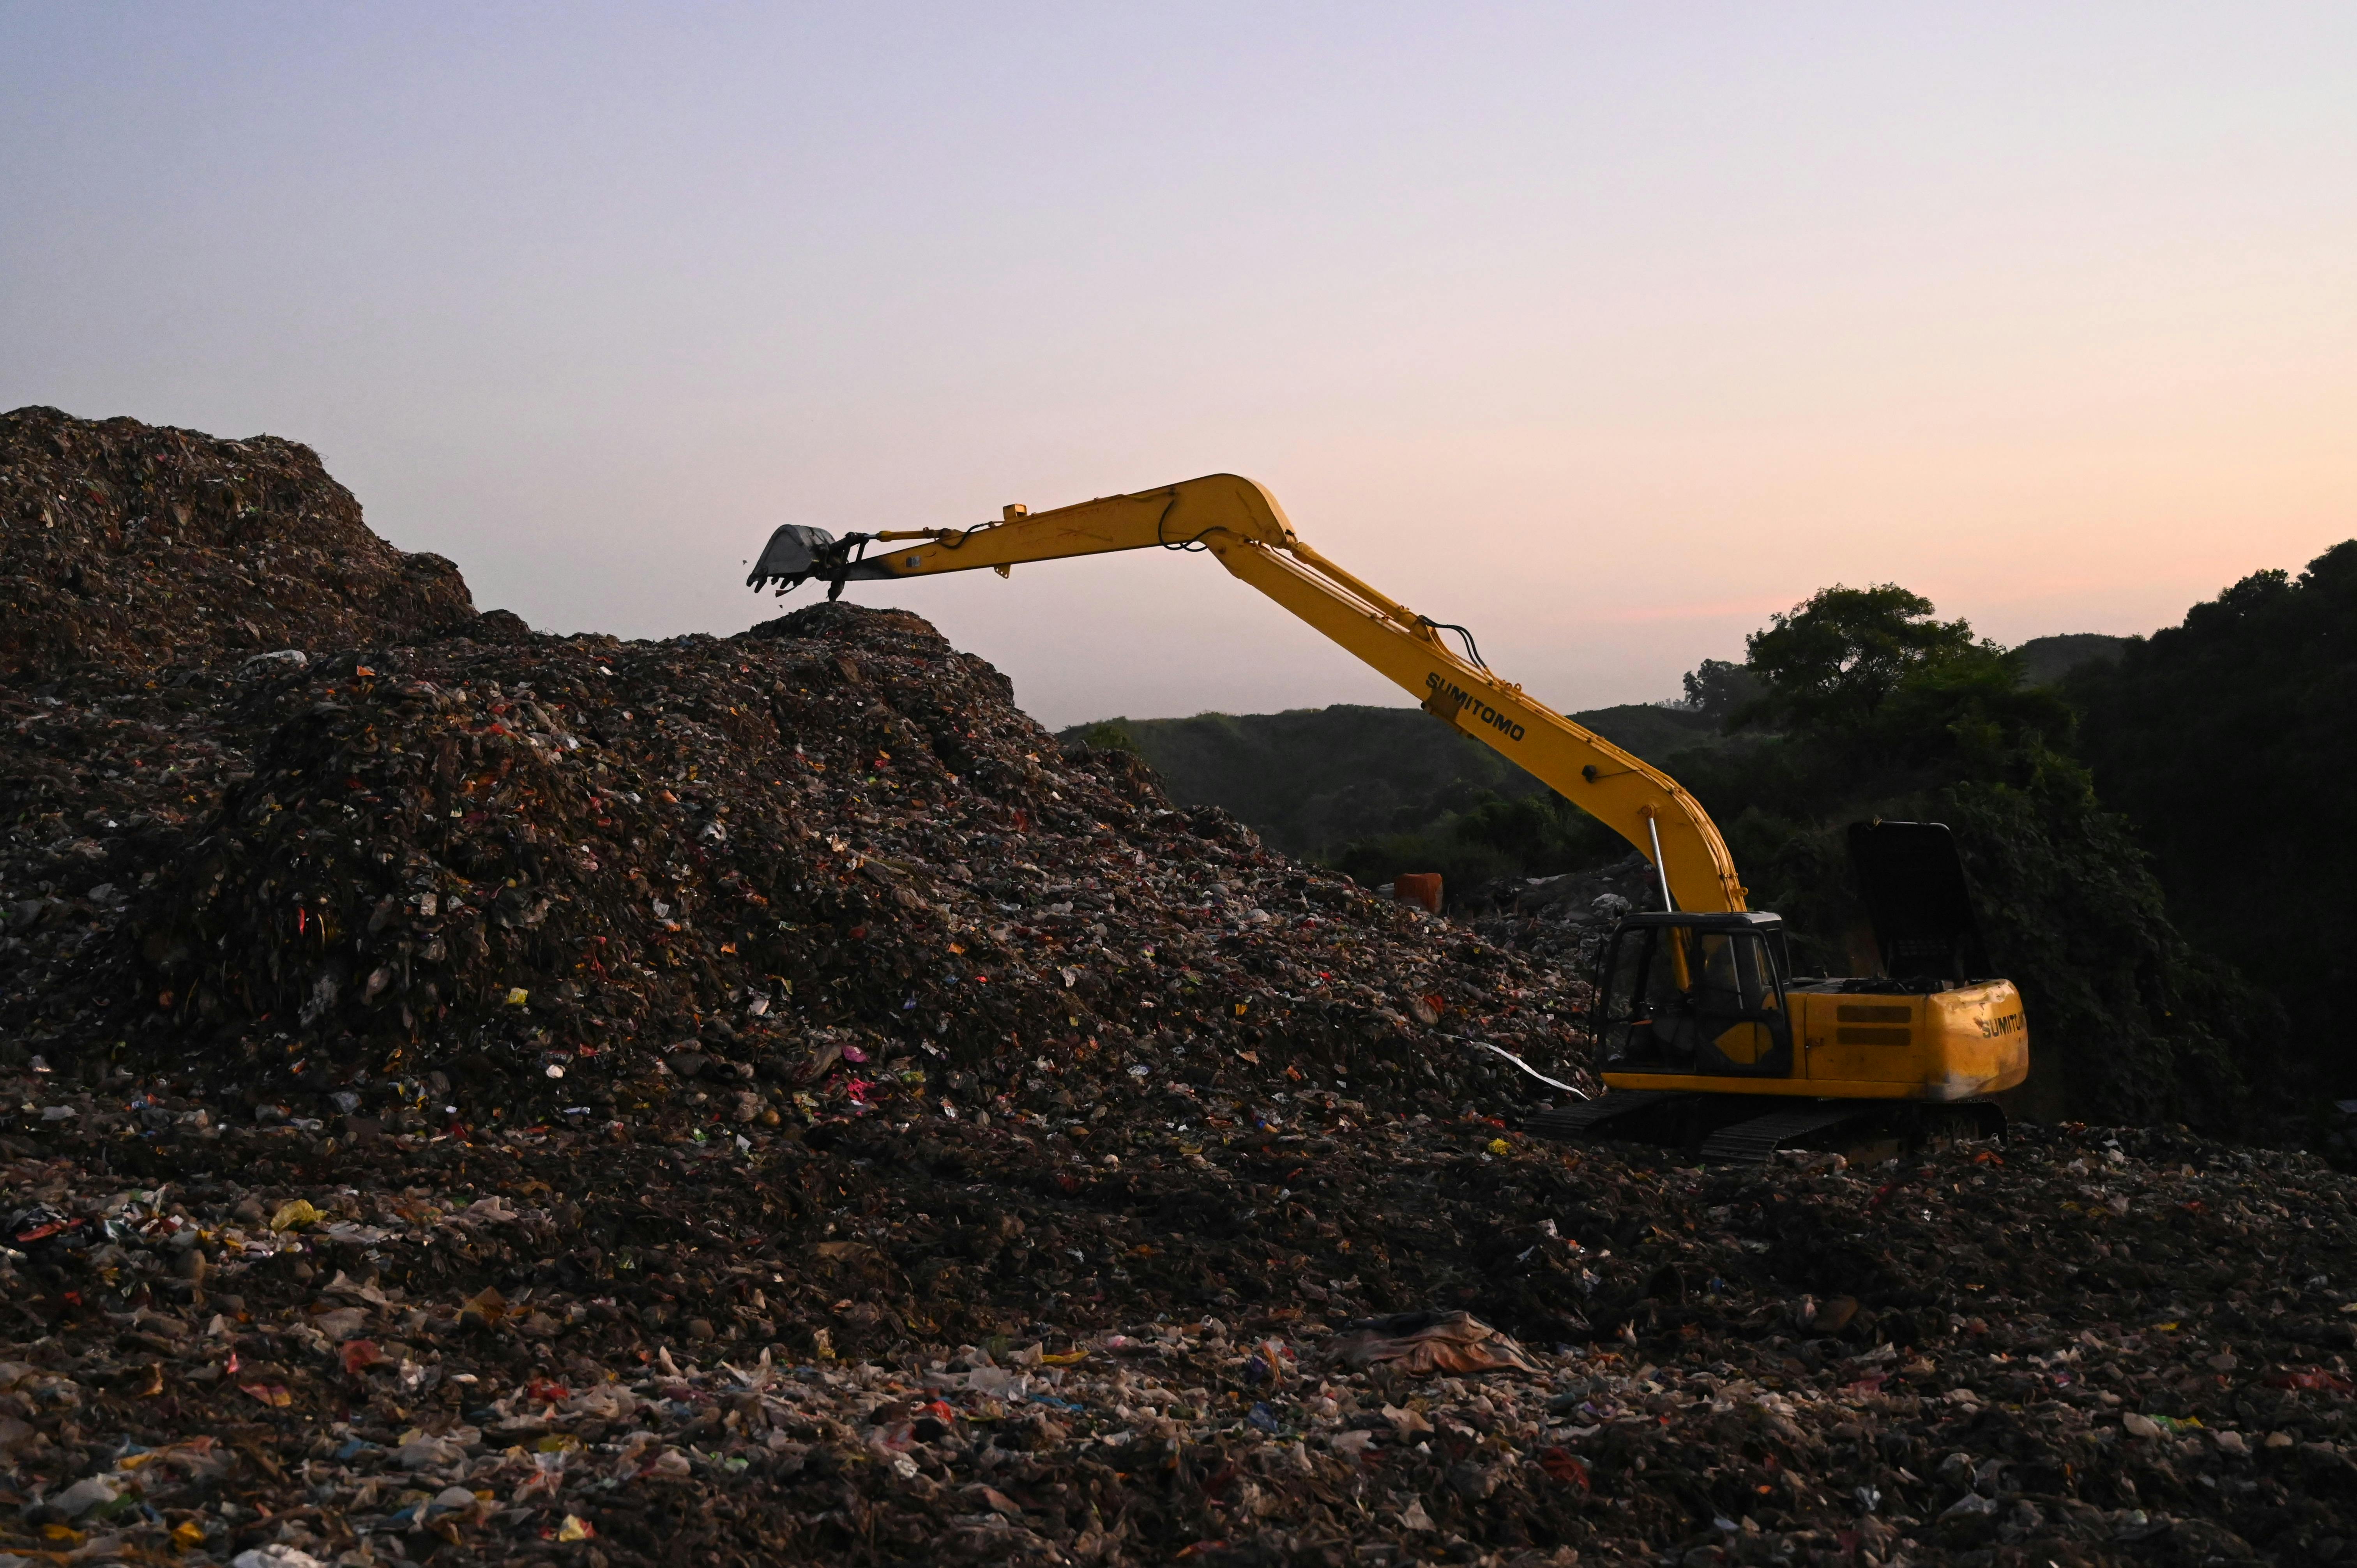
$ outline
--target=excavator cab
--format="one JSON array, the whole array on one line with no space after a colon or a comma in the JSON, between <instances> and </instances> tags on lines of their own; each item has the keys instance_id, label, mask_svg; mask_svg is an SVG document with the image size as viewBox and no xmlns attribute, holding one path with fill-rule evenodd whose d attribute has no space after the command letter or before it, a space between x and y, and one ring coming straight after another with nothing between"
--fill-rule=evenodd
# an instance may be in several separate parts
<instances>
[{"instance_id":1,"label":"excavator cab","mask_svg":"<svg viewBox=\"0 0 2357 1568\"><path fill-rule=\"evenodd\" d=\"M1985 1098L2019 1083L2028 1070L2027 1035L2019 993L2009 982L1990 978L1962 867L1946 827L1931 822L1860 823L1850 834L1879 972L1846 978L1793 975L1781 918L1763 912L1652 912L1625 917L1608 945L1593 1023L1609 1094L1532 1117L1531 1130L1562 1137L1633 1136L1687 1147L1703 1160L1752 1161L1791 1143L1849 1138L1857 1147L1911 1146L1930 1138L2001 1133L2003 1113Z\"/></svg>"},{"instance_id":2,"label":"excavator cab","mask_svg":"<svg viewBox=\"0 0 2357 1568\"><path fill-rule=\"evenodd\" d=\"M1629 915L1609 942L1593 1021L1608 1094L1531 1117L1530 1131L1566 1138L1631 1137L1681 1147L1706 1162L1753 1163L1793 1144L1898 1151L1937 1137L2001 1133L2003 1112L1981 1097L2018 1084L2028 1069L2027 1041L2018 992L2004 980L1944 979L1934 972L1842 979L1792 975L1781 918L1774 914L1669 912ZM1884 920L1878 933L1883 949L1910 966L1963 961L1976 940L1948 928L1944 915L1918 897L1904 925ZM1926 860L1946 834L1932 824L1875 824Z\"/></svg>"},{"instance_id":3,"label":"excavator cab","mask_svg":"<svg viewBox=\"0 0 2357 1568\"><path fill-rule=\"evenodd\" d=\"M1605 1071L1722 1078L1785 1078L1792 1073L1792 1028L1785 993L1789 967L1781 918L1766 913L1647 913L1624 919L1608 949L1597 1020Z\"/></svg>"}]
</instances>

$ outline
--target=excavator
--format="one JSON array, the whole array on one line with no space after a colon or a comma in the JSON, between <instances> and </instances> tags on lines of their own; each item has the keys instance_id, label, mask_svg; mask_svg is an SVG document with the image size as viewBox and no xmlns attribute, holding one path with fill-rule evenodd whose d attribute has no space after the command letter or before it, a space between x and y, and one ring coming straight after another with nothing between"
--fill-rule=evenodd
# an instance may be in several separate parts
<instances>
[{"instance_id":1,"label":"excavator","mask_svg":"<svg viewBox=\"0 0 2357 1568\"><path fill-rule=\"evenodd\" d=\"M1254 480L1222 473L1036 513L1017 504L981 526L844 533L792 523L774 531L747 580L755 590L825 581L832 599L847 585L988 568L1002 575L1033 562L1149 548L1204 553L1414 695L1427 713L1501 755L1627 839L1652 865L1662 908L1624 916L1609 940L1592 1025L1606 1092L1526 1118L1530 1132L1568 1139L1633 1139L1672 1145L1710 1162L1757 1162L1785 1147L1899 1150L1935 1140L2002 1133L2004 1114L1987 1097L2021 1082L2029 1064L2023 1001L2013 983L1992 977L1948 830L1937 823L1857 823L1849 837L1882 972L1857 978L1795 975L1781 917L1748 908L1745 889L1722 836L1698 801L1666 774L1548 707L1488 668L1469 630L1414 612L1321 555L1297 534L1273 495Z\"/></svg>"}]
</instances>

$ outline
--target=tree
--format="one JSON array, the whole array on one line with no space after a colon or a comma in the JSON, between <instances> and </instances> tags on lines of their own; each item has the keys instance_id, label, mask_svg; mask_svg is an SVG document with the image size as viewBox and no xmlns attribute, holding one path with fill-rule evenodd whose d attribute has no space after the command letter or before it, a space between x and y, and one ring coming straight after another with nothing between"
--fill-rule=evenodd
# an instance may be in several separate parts
<instances>
[{"instance_id":1,"label":"tree","mask_svg":"<svg viewBox=\"0 0 2357 1568\"><path fill-rule=\"evenodd\" d=\"M1811 727L1861 730L1910 676L1925 669L1968 658L1986 645L1976 643L1967 621L1937 621L1932 602L1892 583L1857 590L1839 585L1822 590L1793 610L1773 616L1770 626L1747 638L1748 670L1767 690L1739 718L1751 723L1771 718Z\"/></svg>"},{"instance_id":2,"label":"tree","mask_svg":"<svg viewBox=\"0 0 2357 1568\"><path fill-rule=\"evenodd\" d=\"M1725 722L1765 693L1760 679L1743 665L1722 660L1705 660L1699 667L1683 678L1686 705L1709 717Z\"/></svg>"},{"instance_id":3,"label":"tree","mask_svg":"<svg viewBox=\"0 0 2357 1568\"><path fill-rule=\"evenodd\" d=\"M1729 726L1774 725L1804 740L1787 772L1819 790L1913 789L1963 779L2022 784L2036 777L2086 788L2083 773L2063 751L2075 723L2070 704L2054 690L2025 684L2018 660L1993 643L1975 637L1968 621L1940 621L1929 598L1887 583L1866 589L1825 588L1749 639L1749 671L1762 694L1733 714Z\"/></svg>"}]
</instances>

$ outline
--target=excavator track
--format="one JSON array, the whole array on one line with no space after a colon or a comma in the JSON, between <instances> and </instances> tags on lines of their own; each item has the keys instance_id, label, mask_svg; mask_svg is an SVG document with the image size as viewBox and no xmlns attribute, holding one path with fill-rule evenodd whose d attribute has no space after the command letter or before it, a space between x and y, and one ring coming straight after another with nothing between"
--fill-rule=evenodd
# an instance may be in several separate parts
<instances>
[{"instance_id":1,"label":"excavator track","mask_svg":"<svg viewBox=\"0 0 2357 1568\"><path fill-rule=\"evenodd\" d=\"M1861 1108L1856 1101L1826 1105L1807 1103L1761 1115L1718 1129L1704 1139L1699 1153L1704 1162L1717 1164L1758 1164L1765 1161L1788 1141L1821 1133L1844 1122L1871 1118L1877 1107Z\"/></svg>"},{"instance_id":2,"label":"excavator track","mask_svg":"<svg viewBox=\"0 0 2357 1568\"><path fill-rule=\"evenodd\" d=\"M1803 1101L1659 1090L1615 1090L1574 1106L1535 1112L1523 1120L1523 1130L1533 1135L1565 1141L1647 1144L1710 1164L1755 1165L1769 1161L1778 1150L1797 1144L1845 1154L1852 1159L1878 1160L1954 1139L2003 1137L2006 1119L1997 1105L1983 1101L1921 1106L1863 1101Z\"/></svg>"},{"instance_id":3,"label":"excavator track","mask_svg":"<svg viewBox=\"0 0 2357 1568\"><path fill-rule=\"evenodd\" d=\"M1525 1130L1534 1134L1570 1142L1611 1135L1616 1130L1611 1124L1655 1109L1669 1101L1688 1097L1660 1090L1611 1091L1572 1106L1538 1112L1525 1119Z\"/></svg>"}]
</instances>

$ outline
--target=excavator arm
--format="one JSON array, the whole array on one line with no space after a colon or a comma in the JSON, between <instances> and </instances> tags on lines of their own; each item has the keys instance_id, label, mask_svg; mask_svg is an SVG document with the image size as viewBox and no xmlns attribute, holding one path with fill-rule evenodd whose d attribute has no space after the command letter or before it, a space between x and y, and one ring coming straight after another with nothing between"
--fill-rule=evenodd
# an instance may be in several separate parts
<instances>
[{"instance_id":1,"label":"excavator arm","mask_svg":"<svg viewBox=\"0 0 2357 1568\"><path fill-rule=\"evenodd\" d=\"M1405 690L1428 712L1496 751L1618 832L1653 862L1676 908L1697 913L1742 912L1745 895L1721 835L1699 804L1668 776L1543 704L1488 670L1469 633L1417 614L1322 557L1297 536L1275 499L1259 484L1234 475L1212 475L1134 494L1105 498L1037 514L1008 506L1001 521L971 529L931 529L833 536L821 530L791 524L776 530L747 581L757 588L774 581L781 593L809 579L827 581L834 597L845 582L899 579L990 567L1006 575L1017 564L1153 547L1209 552L1229 570ZM1444 631L1458 632L1463 655L1442 640Z\"/></svg>"}]
</instances>

